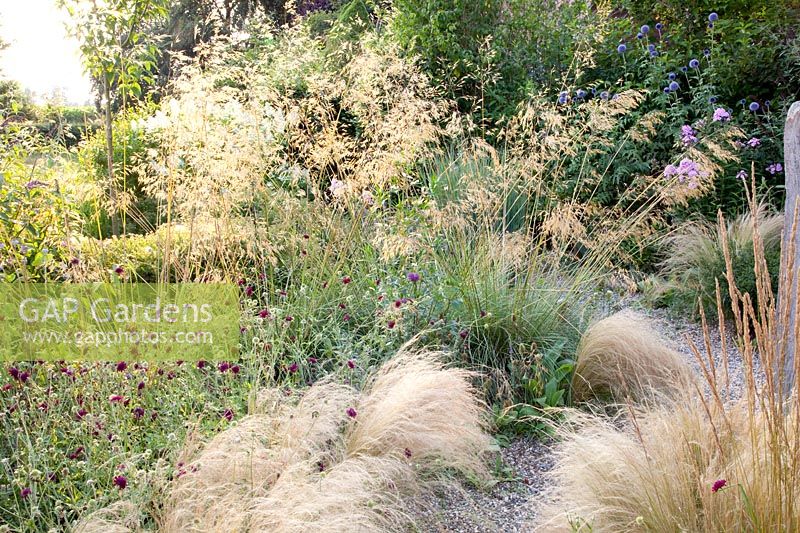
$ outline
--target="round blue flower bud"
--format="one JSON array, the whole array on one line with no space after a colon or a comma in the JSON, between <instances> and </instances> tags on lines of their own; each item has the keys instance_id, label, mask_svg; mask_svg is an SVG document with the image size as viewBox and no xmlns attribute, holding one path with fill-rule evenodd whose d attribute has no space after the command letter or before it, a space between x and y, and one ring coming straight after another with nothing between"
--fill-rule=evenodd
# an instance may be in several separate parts
<instances>
[{"instance_id":1,"label":"round blue flower bud","mask_svg":"<svg viewBox=\"0 0 800 533\"><path fill-rule=\"evenodd\" d=\"M767 108L769 108L771 104L771 102L770 100L766 100L764 103L764 106Z\"/></svg>"},{"instance_id":2,"label":"round blue flower bud","mask_svg":"<svg viewBox=\"0 0 800 533\"><path fill-rule=\"evenodd\" d=\"M746 100L744 98L739 101L740 106L741 104L743 107L746 103Z\"/></svg>"},{"instance_id":3,"label":"round blue flower bud","mask_svg":"<svg viewBox=\"0 0 800 533\"><path fill-rule=\"evenodd\" d=\"M714 26L713 22L709 22L708 24L708 28L710 28L710 29L714 27Z\"/></svg>"},{"instance_id":4,"label":"round blue flower bud","mask_svg":"<svg viewBox=\"0 0 800 533\"><path fill-rule=\"evenodd\" d=\"M659 52L656 50L651 50L650 52L650 56L653 57L657 57L659 56Z\"/></svg>"},{"instance_id":5,"label":"round blue flower bud","mask_svg":"<svg viewBox=\"0 0 800 533\"><path fill-rule=\"evenodd\" d=\"M591 91L592 95L596 95L597 93L597 89L595 88L591 88Z\"/></svg>"},{"instance_id":6,"label":"round blue flower bud","mask_svg":"<svg viewBox=\"0 0 800 533\"><path fill-rule=\"evenodd\" d=\"M600 93L600 98L604 100L608 100L609 96L609 93L606 91L604 91Z\"/></svg>"},{"instance_id":7,"label":"round blue flower bud","mask_svg":"<svg viewBox=\"0 0 800 533\"><path fill-rule=\"evenodd\" d=\"M717 97L713 96L712 96L708 98L709 103L713 104L717 102Z\"/></svg>"},{"instance_id":8,"label":"round blue flower bud","mask_svg":"<svg viewBox=\"0 0 800 533\"><path fill-rule=\"evenodd\" d=\"M685 73L686 72L688 71L688 67L684 66L683 66L679 68L681 69L680 70Z\"/></svg>"},{"instance_id":9,"label":"round blue flower bud","mask_svg":"<svg viewBox=\"0 0 800 533\"><path fill-rule=\"evenodd\" d=\"M711 53L710 49L707 48L703 50L703 54L705 57L709 57L711 54Z\"/></svg>"},{"instance_id":10,"label":"round blue flower bud","mask_svg":"<svg viewBox=\"0 0 800 533\"><path fill-rule=\"evenodd\" d=\"M670 94L670 88L668 87L664 87L663 91L668 94L669 92Z\"/></svg>"},{"instance_id":11,"label":"round blue flower bud","mask_svg":"<svg viewBox=\"0 0 800 533\"><path fill-rule=\"evenodd\" d=\"M714 22L718 20L718 14L715 12L713 12L709 14L708 19L710 22Z\"/></svg>"},{"instance_id":12,"label":"round blue flower bud","mask_svg":"<svg viewBox=\"0 0 800 533\"><path fill-rule=\"evenodd\" d=\"M663 28L663 24L661 23L657 23L655 26L656 30L661 31Z\"/></svg>"},{"instance_id":13,"label":"round blue flower bud","mask_svg":"<svg viewBox=\"0 0 800 533\"><path fill-rule=\"evenodd\" d=\"M636 39L640 39L640 40L644 38L644 34L640 33L637 33L636 37L638 38Z\"/></svg>"},{"instance_id":14,"label":"round blue flower bud","mask_svg":"<svg viewBox=\"0 0 800 533\"><path fill-rule=\"evenodd\" d=\"M567 102L567 97L565 96L560 96L558 99L558 103L561 104L566 104Z\"/></svg>"},{"instance_id":15,"label":"round blue flower bud","mask_svg":"<svg viewBox=\"0 0 800 533\"><path fill-rule=\"evenodd\" d=\"M672 81L669 85L670 90L672 91L676 91L680 89L680 86L678 82L676 81Z\"/></svg>"},{"instance_id":16,"label":"round blue flower bud","mask_svg":"<svg viewBox=\"0 0 800 533\"><path fill-rule=\"evenodd\" d=\"M568 96L568 92L567 91L563 91L559 93L559 97L566 97Z\"/></svg>"},{"instance_id":17,"label":"round blue flower bud","mask_svg":"<svg viewBox=\"0 0 800 533\"><path fill-rule=\"evenodd\" d=\"M627 49L626 45L624 44L620 44L617 48L617 52L621 54L625 53Z\"/></svg>"},{"instance_id":18,"label":"round blue flower bud","mask_svg":"<svg viewBox=\"0 0 800 533\"><path fill-rule=\"evenodd\" d=\"M576 92L576 97L580 99L582 99L586 97L587 96L587 92L585 90L579 89Z\"/></svg>"},{"instance_id":19,"label":"round blue flower bud","mask_svg":"<svg viewBox=\"0 0 800 533\"><path fill-rule=\"evenodd\" d=\"M668 79L673 80L675 80L677 76L674 72L670 72L668 75Z\"/></svg>"},{"instance_id":20,"label":"round blue flower bud","mask_svg":"<svg viewBox=\"0 0 800 533\"><path fill-rule=\"evenodd\" d=\"M696 59L692 59L689 63L689 67L695 69L699 68L699 61Z\"/></svg>"},{"instance_id":21,"label":"round blue flower bud","mask_svg":"<svg viewBox=\"0 0 800 533\"><path fill-rule=\"evenodd\" d=\"M760 106L757 102L751 102L748 107L751 112L755 112L759 110Z\"/></svg>"},{"instance_id":22,"label":"round blue flower bud","mask_svg":"<svg viewBox=\"0 0 800 533\"><path fill-rule=\"evenodd\" d=\"M656 48L655 44L648 44L648 50L652 52L652 50L653 52Z\"/></svg>"},{"instance_id":23,"label":"round blue flower bud","mask_svg":"<svg viewBox=\"0 0 800 533\"><path fill-rule=\"evenodd\" d=\"M645 25L647 24L641 26L640 31L643 34L647 34L650 30L650 29L649 25Z\"/></svg>"}]
</instances>

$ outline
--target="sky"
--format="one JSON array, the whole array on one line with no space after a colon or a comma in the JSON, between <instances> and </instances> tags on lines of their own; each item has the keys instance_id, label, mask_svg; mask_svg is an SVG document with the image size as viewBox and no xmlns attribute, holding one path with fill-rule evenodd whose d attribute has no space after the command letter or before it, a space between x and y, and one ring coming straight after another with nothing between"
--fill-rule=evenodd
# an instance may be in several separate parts
<instances>
[{"instance_id":1,"label":"sky","mask_svg":"<svg viewBox=\"0 0 800 533\"><path fill-rule=\"evenodd\" d=\"M65 21L69 19L66 13L56 7L55 0L0 0L0 38L11 45L0 54L0 69L2 76L19 81L25 89L32 91L37 102L57 89L63 91L68 104L83 104L92 102L91 85L88 78L83 72L76 40L66 35Z\"/></svg>"}]
</instances>

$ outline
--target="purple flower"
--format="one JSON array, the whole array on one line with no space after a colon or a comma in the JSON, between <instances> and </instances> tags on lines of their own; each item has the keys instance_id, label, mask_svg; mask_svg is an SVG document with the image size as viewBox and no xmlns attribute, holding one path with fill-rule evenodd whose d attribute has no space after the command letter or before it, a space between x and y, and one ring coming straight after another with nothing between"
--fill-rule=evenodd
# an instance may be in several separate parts
<instances>
[{"instance_id":1,"label":"purple flower","mask_svg":"<svg viewBox=\"0 0 800 533\"><path fill-rule=\"evenodd\" d=\"M707 48L703 50L703 55L706 57L710 57L711 53L710 49Z\"/></svg>"},{"instance_id":2,"label":"purple flower","mask_svg":"<svg viewBox=\"0 0 800 533\"><path fill-rule=\"evenodd\" d=\"M293 374L297 372L299 368L298 364L295 362L293 362L288 368L289 373Z\"/></svg>"},{"instance_id":3,"label":"purple flower","mask_svg":"<svg viewBox=\"0 0 800 533\"><path fill-rule=\"evenodd\" d=\"M354 418L357 416L357 412L354 408L350 407L346 410L347 417Z\"/></svg>"},{"instance_id":4,"label":"purple flower","mask_svg":"<svg viewBox=\"0 0 800 533\"><path fill-rule=\"evenodd\" d=\"M754 137L750 139L749 139L746 144L751 147L753 148L757 147L761 145L761 142L759 138Z\"/></svg>"},{"instance_id":5,"label":"purple flower","mask_svg":"<svg viewBox=\"0 0 800 533\"><path fill-rule=\"evenodd\" d=\"M687 125L683 125L681 128L681 140L684 146L690 146L697 143L698 139L695 134L695 132L691 126Z\"/></svg>"},{"instance_id":6,"label":"purple flower","mask_svg":"<svg viewBox=\"0 0 800 533\"><path fill-rule=\"evenodd\" d=\"M660 32L663 28L663 24L661 23L657 23L655 26L656 30L658 30Z\"/></svg>"},{"instance_id":7,"label":"purple flower","mask_svg":"<svg viewBox=\"0 0 800 533\"><path fill-rule=\"evenodd\" d=\"M600 98L604 100L608 100L610 96L608 92L606 91L602 91L599 96Z\"/></svg>"},{"instance_id":8,"label":"purple flower","mask_svg":"<svg viewBox=\"0 0 800 533\"><path fill-rule=\"evenodd\" d=\"M644 34L640 32L638 34L637 32L636 38L641 40L642 39L644 38Z\"/></svg>"},{"instance_id":9,"label":"purple flower","mask_svg":"<svg viewBox=\"0 0 800 533\"><path fill-rule=\"evenodd\" d=\"M646 34L650 31L650 27L646 24L641 26L640 31L641 33Z\"/></svg>"},{"instance_id":10,"label":"purple flower","mask_svg":"<svg viewBox=\"0 0 800 533\"><path fill-rule=\"evenodd\" d=\"M118 372L122 372L126 370L128 365L127 364L125 361L121 361L116 364L116 371Z\"/></svg>"},{"instance_id":11,"label":"purple flower","mask_svg":"<svg viewBox=\"0 0 800 533\"><path fill-rule=\"evenodd\" d=\"M118 475L113 478L113 484L121 490L125 489L127 485L127 481L126 477L122 475Z\"/></svg>"},{"instance_id":12,"label":"purple flower","mask_svg":"<svg viewBox=\"0 0 800 533\"><path fill-rule=\"evenodd\" d=\"M651 50L650 52L650 56L653 57L657 57L659 56L659 52L656 50Z\"/></svg>"},{"instance_id":13,"label":"purple flower","mask_svg":"<svg viewBox=\"0 0 800 533\"><path fill-rule=\"evenodd\" d=\"M348 360L346 364L347 364L348 368L353 369L355 368L355 364L354 360L350 359L351 360Z\"/></svg>"},{"instance_id":14,"label":"purple flower","mask_svg":"<svg viewBox=\"0 0 800 533\"><path fill-rule=\"evenodd\" d=\"M708 102L712 104L714 104L717 102L717 98L716 96L712 96L708 98Z\"/></svg>"},{"instance_id":15,"label":"purple flower","mask_svg":"<svg viewBox=\"0 0 800 533\"><path fill-rule=\"evenodd\" d=\"M737 178L743 181L746 180L747 176L747 172L746 171L742 169L736 174L736 178Z\"/></svg>"},{"instance_id":16,"label":"purple flower","mask_svg":"<svg viewBox=\"0 0 800 533\"><path fill-rule=\"evenodd\" d=\"M576 92L576 98L581 99L585 98L587 96L587 92L585 90L579 89Z\"/></svg>"},{"instance_id":17,"label":"purple flower","mask_svg":"<svg viewBox=\"0 0 800 533\"><path fill-rule=\"evenodd\" d=\"M626 52L627 48L627 47L624 43L619 45L618 44L617 51L619 54L623 54Z\"/></svg>"},{"instance_id":18,"label":"purple flower","mask_svg":"<svg viewBox=\"0 0 800 533\"><path fill-rule=\"evenodd\" d=\"M420 280L420 276L418 273L414 272L409 272L407 275L407 279L411 282L415 283L419 281Z\"/></svg>"},{"instance_id":19,"label":"purple flower","mask_svg":"<svg viewBox=\"0 0 800 533\"><path fill-rule=\"evenodd\" d=\"M228 421L231 421L234 417L234 413L232 409L228 408L223 411L222 416L224 418Z\"/></svg>"},{"instance_id":20,"label":"purple flower","mask_svg":"<svg viewBox=\"0 0 800 533\"><path fill-rule=\"evenodd\" d=\"M713 114L713 121L716 122L721 122L719 121L725 122L730 120L731 116L729 112L723 108L716 108Z\"/></svg>"},{"instance_id":21,"label":"purple flower","mask_svg":"<svg viewBox=\"0 0 800 533\"><path fill-rule=\"evenodd\" d=\"M46 187L47 185L48 184L38 180L31 180L25 184L26 189L31 190L38 188Z\"/></svg>"},{"instance_id":22,"label":"purple flower","mask_svg":"<svg viewBox=\"0 0 800 533\"><path fill-rule=\"evenodd\" d=\"M727 480L723 479L716 480L713 484L711 489L712 493L716 493L727 485Z\"/></svg>"},{"instance_id":23,"label":"purple flower","mask_svg":"<svg viewBox=\"0 0 800 533\"><path fill-rule=\"evenodd\" d=\"M748 107L751 112L755 112L759 110L760 106L757 102L751 102Z\"/></svg>"},{"instance_id":24,"label":"purple flower","mask_svg":"<svg viewBox=\"0 0 800 533\"><path fill-rule=\"evenodd\" d=\"M677 81L673 81L669 84L669 88L671 92L678 91L680 88L680 86L678 82Z\"/></svg>"},{"instance_id":25,"label":"purple flower","mask_svg":"<svg viewBox=\"0 0 800 533\"><path fill-rule=\"evenodd\" d=\"M466 329L459 332L459 336L463 339L466 339L468 335L468 331Z\"/></svg>"},{"instance_id":26,"label":"purple flower","mask_svg":"<svg viewBox=\"0 0 800 533\"><path fill-rule=\"evenodd\" d=\"M718 20L718 14L715 12L713 12L709 14L708 18L709 22L713 22L712 23Z\"/></svg>"},{"instance_id":27,"label":"purple flower","mask_svg":"<svg viewBox=\"0 0 800 533\"><path fill-rule=\"evenodd\" d=\"M252 296L254 292L254 289L252 285L248 285L245 289L245 295L248 297Z\"/></svg>"},{"instance_id":28,"label":"purple flower","mask_svg":"<svg viewBox=\"0 0 800 533\"><path fill-rule=\"evenodd\" d=\"M781 163L776 163L769 166L768 166L766 170L772 175L776 174L777 173L782 172L783 168Z\"/></svg>"},{"instance_id":29,"label":"purple flower","mask_svg":"<svg viewBox=\"0 0 800 533\"><path fill-rule=\"evenodd\" d=\"M699 61L696 59L691 59L689 63L689 67L694 69L698 69L699 67Z\"/></svg>"},{"instance_id":30,"label":"purple flower","mask_svg":"<svg viewBox=\"0 0 800 533\"><path fill-rule=\"evenodd\" d=\"M134 419L138 420L142 418L143 417L145 413L144 409L140 407L137 407L132 410L132 414L134 418Z\"/></svg>"},{"instance_id":31,"label":"purple flower","mask_svg":"<svg viewBox=\"0 0 800 533\"><path fill-rule=\"evenodd\" d=\"M30 496L32 492L30 488L26 487L27 488L23 488L20 492L20 496L22 499L26 499Z\"/></svg>"}]
</instances>

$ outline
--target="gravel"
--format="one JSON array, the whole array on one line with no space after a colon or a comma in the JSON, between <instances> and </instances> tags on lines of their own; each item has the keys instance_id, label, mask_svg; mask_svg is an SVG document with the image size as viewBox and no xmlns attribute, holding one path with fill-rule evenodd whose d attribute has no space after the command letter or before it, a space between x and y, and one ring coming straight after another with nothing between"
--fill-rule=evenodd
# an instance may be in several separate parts
<instances>
[{"instance_id":1,"label":"gravel","mask_svg":"<svg viewBox=\"0 0 800 533\"><path fill-rule=\"evenodd\" d=\"M499 452L497 473L500 480L488 491L463 484L448 488L428 498L419 514L418 526L420 531L470 533L531 531L537 508L532 502L547 501L553 494L550 473L554 465L553 442L542 442L533 437L521 437ZM708 359L702 326L685 318L672 316L664 309L647 309L636 296L607 301L606 315L624 309L632 309L650 318L651 324L675 350L683 355L705 384L700 366L689 342L694 343L707 364ZM733 325L729 323L725 341L730 381L730 398L742 396L745 386L744 376L745 364L736 344ZM723 342L716 324L709 323L709 339L717 374L724 384ZM757 358L754 364L759 381L764 380Z\"/></svg>"},{"instance_id":2,"label":"gravel","mask_svg":"<svg viewBox=\"0 0 800 533\"><path fill-rule=\"evenodd\" d=\"M554 463L550 442L543 442L533 437L520 437L499 452L498 467L495 473L498 477L497 483L490 490L482 490L473 486L456 485L434 495L420 513L417 524L420 531L446 533L478 533L501 532L515 533L530 530L530 525L535 515L535 509L530 502L539 496L546 498L551 483L547 476Z\"/></svg>"}]
</instances>

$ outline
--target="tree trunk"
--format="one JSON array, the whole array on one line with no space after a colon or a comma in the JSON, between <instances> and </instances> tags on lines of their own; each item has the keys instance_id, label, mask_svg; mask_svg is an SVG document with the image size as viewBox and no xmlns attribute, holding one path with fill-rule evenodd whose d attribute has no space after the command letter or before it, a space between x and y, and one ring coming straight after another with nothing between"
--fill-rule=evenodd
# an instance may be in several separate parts
<instances>
[{"instance_id":1,"label":"tree trunk","mask_svg":"<svg viewBox=\"0 0 800 533\"><path fill-rule=\"evenodd\" d=\"M780 275L780 287L778 293L778 346L784 348L778 353L785 354L782 376L785 392L789 393L795 385L798 320L798 269L800 262L800 207L800 102L794 102L790 109L786 121L784 137L784 156L786 195L782 247L782 271ZM796 232L791 231L797 222Z\"/></svg>"},{"instance_id":2,"label":"tree trunk","mask_svg":"<svg viewBox=\"0 0 800 533\"><path fill-rule=\"evenodd\" d=\"M119 217L117 211L118 206L116 185L114 180L113 161L114 157L111 106L109 82L104 75L103 85L105 104L105 128L107 159L108 181L109 196L112 204L111 215L111 219L112 235L119 235L120 231L120 226Z\"/></svg>"}]
</instances>

